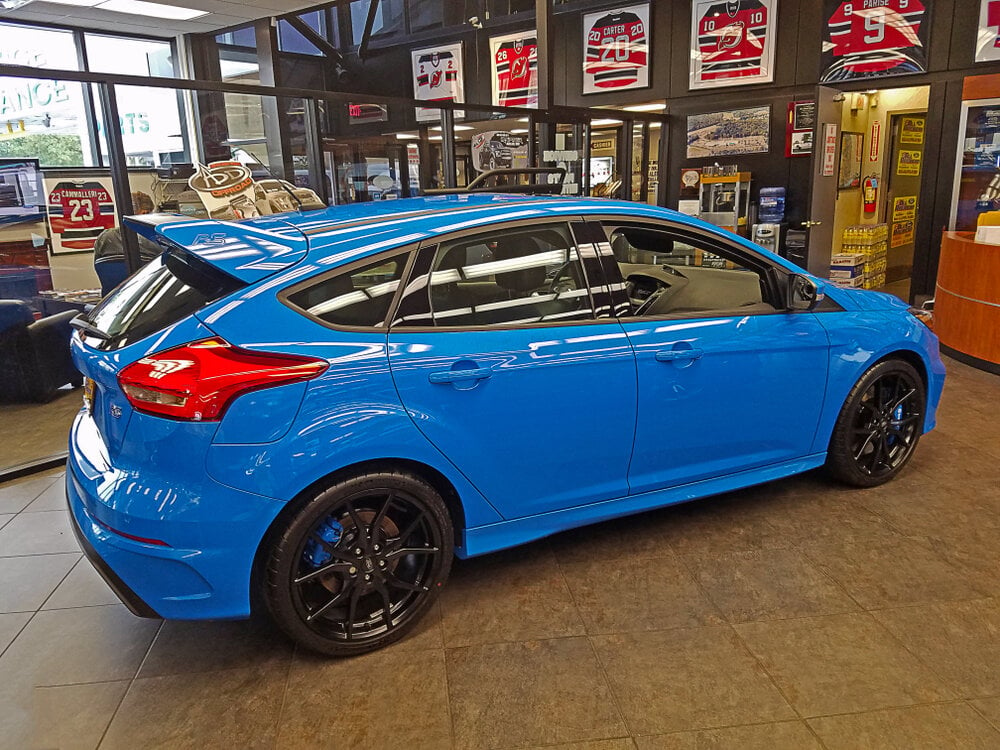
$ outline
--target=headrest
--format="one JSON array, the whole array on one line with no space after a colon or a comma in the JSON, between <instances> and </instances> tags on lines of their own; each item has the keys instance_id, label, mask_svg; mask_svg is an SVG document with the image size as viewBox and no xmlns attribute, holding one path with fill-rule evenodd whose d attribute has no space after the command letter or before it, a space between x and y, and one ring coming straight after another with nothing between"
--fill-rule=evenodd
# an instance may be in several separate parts
<instances>
[{"instance_id":1,"label":"headrest","mask_svg":"<svg viewBox=\"0 0 1000 750\"><path fill-rule=\"evenodd\" d=\"M496 283L509 291L520 292L530 292L544 285L546 276L546 268L541 265L495 274ZM497 261L508 260L533 255L540 252L536 240L529 236L522 235L511 237L504 237L497 241L494 256Z\"/></svg>"}]
</instances>

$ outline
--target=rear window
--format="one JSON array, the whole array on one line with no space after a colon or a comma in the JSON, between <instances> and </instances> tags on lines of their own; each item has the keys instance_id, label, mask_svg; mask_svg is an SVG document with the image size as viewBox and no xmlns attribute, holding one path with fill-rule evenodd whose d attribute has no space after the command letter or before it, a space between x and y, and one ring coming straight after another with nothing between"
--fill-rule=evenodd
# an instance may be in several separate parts
<instances>
[{"instance_id":1,"label":"rear window","mask_svg":"<svg viewBox=\"0 0 1000 750\"><path fill-rule=\"evenodd\" d=\"M189 316L213 301L244 286L242 282L215 268L196 257L182 251L174 250L161 255L147 264L104 299L87 317L92 326L107 334L109 338L96 344L103 349L116 349L151 335Z\"/></svg>"},{"instance_id":2,"label":"rear window","mask_svg":"<svg viewBox=\"0 0 1000 750\"><path fill-rule=\"evenodd\" d=\"M382 327L400 282L407 256L403 254L390 259L383 259L349 272L331 275L287 295L287 302L296 308L330 325L354 327Z\"/></svg>"}]
</instances>

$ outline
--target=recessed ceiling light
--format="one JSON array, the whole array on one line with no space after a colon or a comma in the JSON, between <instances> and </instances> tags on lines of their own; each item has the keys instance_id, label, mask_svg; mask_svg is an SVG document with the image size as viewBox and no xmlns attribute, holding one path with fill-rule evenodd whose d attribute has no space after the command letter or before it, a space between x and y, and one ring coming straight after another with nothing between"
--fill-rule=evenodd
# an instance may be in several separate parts
<instances>
[{"instance_id":1,"label":"recessed ceiling light","mask_svg":"<svg viewBox=\"0 0 1000 750\"><path fill-rule=\"evenodd\" d=\"M591 126L599 127L604 126L618 125L622 124L622 120L612 119L598 119L590 121Z\"/></svg>"},{"instance_id":2,"label":"recessed ceiling light","mask_svg":"<svg viewBox=\"0 0 1000 750\"><path fill-rule=\"evenodd\" d=\"M455 124L453 127L454 131L468 131L476 129L466 125ZM441 131L443 127L439 126L434 126L428 129L434 131Z\"/></svg>"},{"instance_id":3,"label":"recessed ceiling light","mask_svg":"<svg viewBox=\"0 0 1000 750\"><path fill-rule=\"evenodd\" d=\"M524 128L515 128L508 131L512 134L524 134L529 133L529 130Z\"/></svg>"},{"instance_id":4,"label":"recessed ceiling light","mask_svg":"<svg viewBox=\"0 0 1000 750\"><path fill-rule=\"evenodd\" d=\"M646 104L631 105L623 107L624 111L638 112L661 111L666 108L666 103L648 103Z\"/></svg>"},{"instance_id":5,"label":"recessed ceiling light","mask_svg":"<svg viewBox=\"0 0 1000 750\"><path fill-rule=\"evenodd\" d=\"M414 140L419 138L419 136L415 134L409 133L397 133L395 137L398 140Z\"/></svg>"},{"instance_id":6,"label":"recessed ceiling light","mask_svg":"<svg viewBox=\"0 0 1000 750\"><path fill-rule=\"evenodd\" d=\"M199 10L177 6L151 2L144 0L106 0L95 7L101 10L172 20L189 20L209 14L209 11Z\"/></svg>"}]
</instances>

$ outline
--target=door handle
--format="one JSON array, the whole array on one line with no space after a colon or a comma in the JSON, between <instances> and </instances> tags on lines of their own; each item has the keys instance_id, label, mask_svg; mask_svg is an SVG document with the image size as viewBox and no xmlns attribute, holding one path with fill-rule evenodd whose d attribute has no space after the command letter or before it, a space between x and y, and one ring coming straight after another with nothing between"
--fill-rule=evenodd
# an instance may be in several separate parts
<instances>
[{"instance_id":1,"label":"door handle","mask_svg":"<svg viewBox=\"0 0 1000 750\"><path fill-rule=\"evenodd\" d=\"M471 369L464 369L433 372L428 375L429 382L437 384L444 384L468 381L476 381L492 377L493 371L491 368L473 368Z\"/></svg>"},{"instance_id":2,"label":"door handle","mask_svg":"<svg viewBox=\"0 0 1000 750\"><path fill-rule=\"evenodd\" d=\"M657 351L655 354L655 359L660 362L669 362L681 360L698 360L703 354L703 350L699 348L693 348L689 349L676 349Z\"/></svg>"}]
</instances>

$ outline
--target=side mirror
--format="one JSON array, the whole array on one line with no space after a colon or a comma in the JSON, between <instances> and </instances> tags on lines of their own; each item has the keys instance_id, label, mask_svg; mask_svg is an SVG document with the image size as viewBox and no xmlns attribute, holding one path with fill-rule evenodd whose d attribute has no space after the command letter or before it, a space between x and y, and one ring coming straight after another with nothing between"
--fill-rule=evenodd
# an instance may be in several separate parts
<instances>
[{"instance_id":1,"label":"side mirror","mask_svg":"<svg viewBox=\"0 0 1000 750\"><path fill-rule=\"evenodd\" d=\"M807 276L800 274L793 274L788 277L786 306L788 310L799 310L806 311L814 309L825 297L820 291L815 282Z\"/></svg>"}]
</instances>

